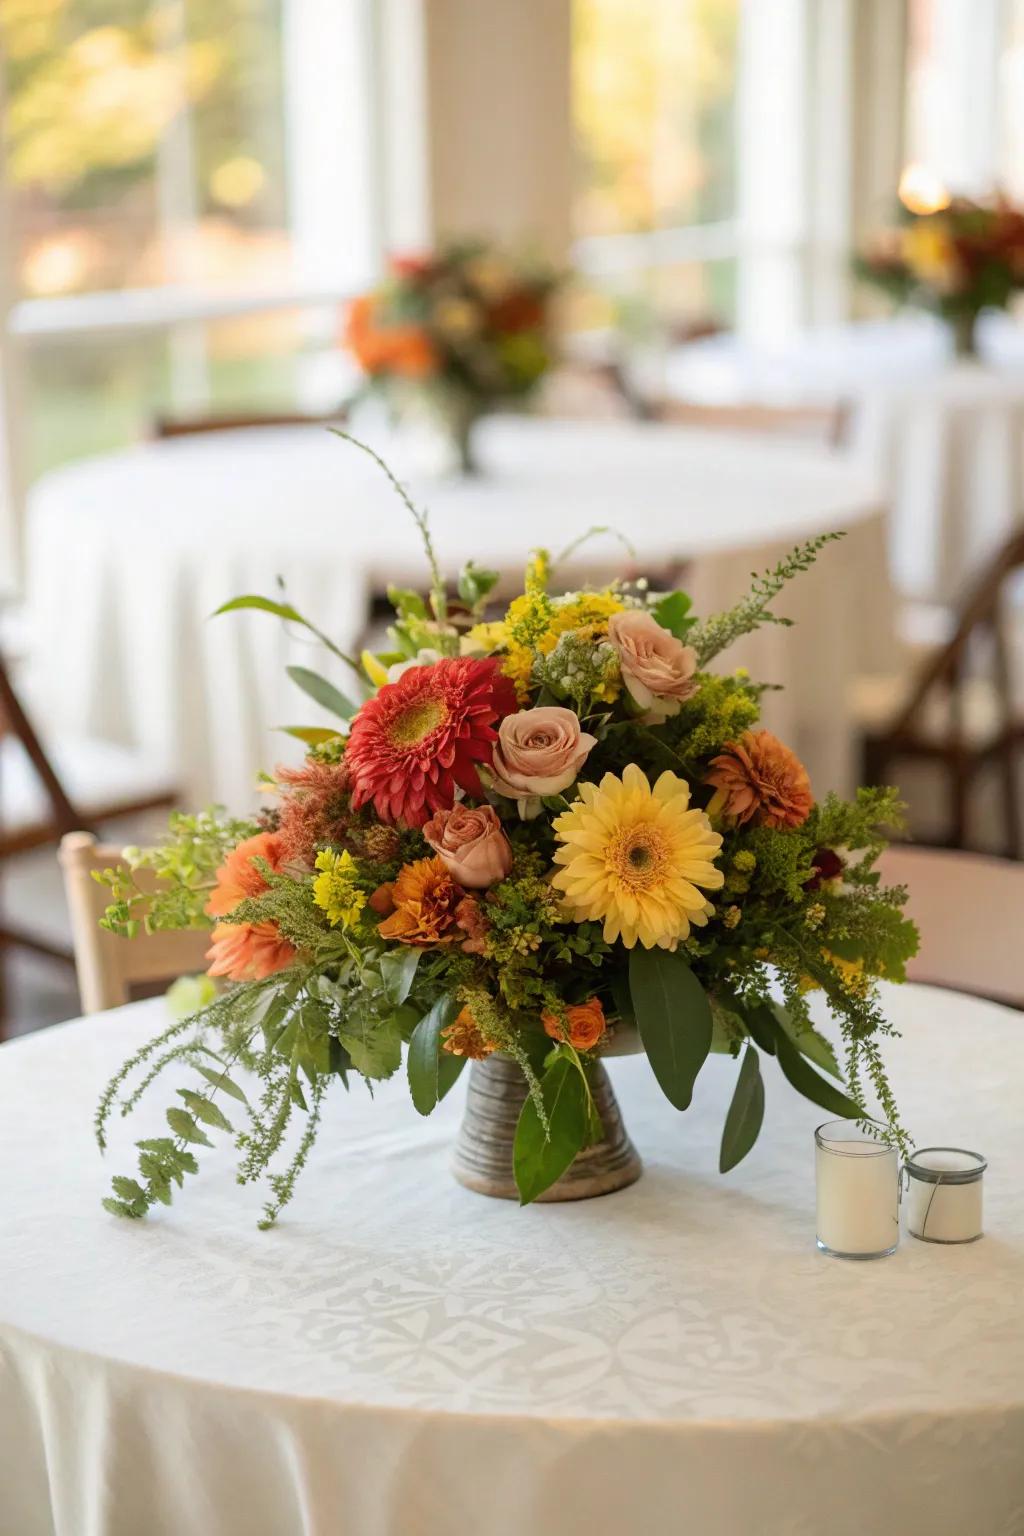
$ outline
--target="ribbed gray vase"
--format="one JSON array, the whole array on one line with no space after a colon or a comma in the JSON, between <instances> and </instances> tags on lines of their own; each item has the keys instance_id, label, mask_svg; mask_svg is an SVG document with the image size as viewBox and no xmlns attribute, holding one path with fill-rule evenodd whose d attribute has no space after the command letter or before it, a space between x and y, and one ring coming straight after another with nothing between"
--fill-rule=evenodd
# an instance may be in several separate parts
<instances>
[{"instance_id":1,"label":"ribbed gray vase","mask_svg":"<svg viewBox=\"0 0 1024 1536\"><path fill-rule=\"evenodd\" d=\"M503 1199L519 1199L513 1172L513 1145L517 1122L527 1095L526 1081L519 1065L510 1058L495 1055L471 1065L465 1111L454 1152L453 1173L458 1182L479 1193ZM538 1198L545 1202L576 1200L607 1194L630 1185L640 1177L643 1165L627 1134L607 1072L599 1062L589 1070L592 1094L605 1134L599 1142L583 1150L560 1179Z\"/></svg>"}]
</instances>

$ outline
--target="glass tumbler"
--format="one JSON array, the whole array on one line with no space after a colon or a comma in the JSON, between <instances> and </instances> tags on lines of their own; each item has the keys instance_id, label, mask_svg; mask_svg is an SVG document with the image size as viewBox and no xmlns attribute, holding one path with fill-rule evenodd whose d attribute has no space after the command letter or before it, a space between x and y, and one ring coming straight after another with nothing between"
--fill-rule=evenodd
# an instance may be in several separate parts
<instances>
[{"instance_id":1,"label":"glass tumbler","mask_svg":"<svg viewBox=\"0 0 1024 1536\"><path fill-rule=\"evenodd\" d=\"M897 1150L862 1128L863 1122L841 1119L823 1124L815 1131L817 1247L831 1256L855 1259L875 1259L894 1253L899 1241L900 1166Z\"/></svg>"}]
</instances>

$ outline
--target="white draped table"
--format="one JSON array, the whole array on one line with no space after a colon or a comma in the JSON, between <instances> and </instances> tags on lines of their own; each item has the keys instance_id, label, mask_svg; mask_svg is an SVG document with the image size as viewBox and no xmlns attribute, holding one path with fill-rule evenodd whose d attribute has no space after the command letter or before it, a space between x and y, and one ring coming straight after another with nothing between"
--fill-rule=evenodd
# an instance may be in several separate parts
<instances>
[{"instance_id":1,"label":"white draped table","mask_svg":"<svg viewBox=\"0 0 1024 1536\"><path fill-rule=\"evenodd\" d=\"M203 1169L174 1207L139 1225L108 1217L98 1206L109 1172L130 1168L130 1133L123 1128L104 1167L89 1136L94 1097L124 1054L161 1024L159 1001L55 1028L0 1048L0 1536L579 1536L686 1531L702 1536L1013 1536L1024 1529L1024 1127L1024 1020L1007 1009L911 986L885 992L901 1037L888 1048L897 1095L919 1145L949 1142L986 1153L986 1237L974 1245L941 1248L905 1237L895 1257L867 1265L828 1259L815 1250L812 1127L824 1117L769 1071L766 1125L752 1155L726 1179L715 1171L722 1120L737 1068L727 1057L709 1060L685 1117L666 1105L641 1057L611 1064L620 1104L647 1167L638 1185L602 1200L521 1210L457 1187L447 1169L462 1085L429 1121L418 1119L397 1079L376 1094L332 1092L321 1138L285 1220L270 1234L256 1231L257 1192L235 1187L230 1149L201 1154ZM157 1132L158 1104L134 1133Z\"/></svg>"},{"instance_id":2,"label":"white draped table","mask_svg":"<svg viewBox=\"0 0 1024 1536\"><path fill-rule=\"evenodd\" d=\"M365 626L371 596L391 581L425 587L426 565L416 529L377 467L362 453L318 428L252 430L148 445L58 470L34 488L28 526L29 604L35 654L34 700L50 730L102 736L148 752L180 775L188 795L248 808L256 771L287 754L272 728L324 719L283 675L286 661L311 664L310 647L264 616L236 615L207 622L217 605L244 591L274 594L276 576L284 577L289 599L345 647L353 646ZM840 454L808 446L653 425L494 418L480 428L481 477L462 481L418 477L405 438L371 437L430 509L439 558L450 577L467 558L517 578L532 545L560 548L593 525L613 524L633 543L635 562L608 536L591 541L563 571L565 579L604 579L628 569L657 574L685 560L698 612L729 606L745 593L751 572L772 564L794 543L828 529L849 529L849 538L795 585L778 607L801 622L798 631L767 630L726 658L788 691L766 698L766 720L806 758L816 790L849 788L852 764L844 711L847 686L856 670L887 671L891 621L879 497L872 480ZM352 682L339 667L336 681L348 692Z\"/></svg>"}]
</instances>

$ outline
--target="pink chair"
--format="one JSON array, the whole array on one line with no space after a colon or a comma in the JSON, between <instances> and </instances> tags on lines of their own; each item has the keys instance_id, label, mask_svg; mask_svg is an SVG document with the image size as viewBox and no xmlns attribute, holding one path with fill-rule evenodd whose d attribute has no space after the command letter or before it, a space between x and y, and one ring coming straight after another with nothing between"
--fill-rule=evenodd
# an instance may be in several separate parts
<instances>
[{"instance_id":1,"label":"pink chair","mask_svg":"<svg viewBox=\"0 0 1024 1536\"><path fill-rule=\"evenodd\" d=\"M1024 863L969 853L897 845L884 852L879 864L884 884L905 884L910 892L907 914L917 923L921 934L920 952L907 966L909 979L959 990L1024 1008Z\"/></svg>"}]
</instances>

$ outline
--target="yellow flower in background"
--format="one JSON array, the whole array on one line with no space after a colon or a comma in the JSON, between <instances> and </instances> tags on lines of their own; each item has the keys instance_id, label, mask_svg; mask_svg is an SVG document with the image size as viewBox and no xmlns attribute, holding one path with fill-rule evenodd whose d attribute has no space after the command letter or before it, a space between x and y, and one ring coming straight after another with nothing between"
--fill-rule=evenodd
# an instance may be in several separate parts
<instances>
[{"instance_id":1,"label":"yellow flower in background","mask_svg":"<svg viewBox=\"0 0 1024 1536\"><path fill-rule=\"evenodd\" d=\"M576 632L582 640L598 641L606 636L610 617L626 608L621 598L610 588L601 592L572 594L563 599L551 600L545 590L548 574L546 553L539 550L527 570L527 592L513 600L506 615L507 653L502 670L515 684L521 701L528 690L535 655L549 656L565 633ZM620 690L617 668L594 694L604 702L613 702Z\"/></svg>"},{"instance_id":2,"label":"yellow flower in background","mask_svg":"<svg viewBox=\"0 0 1024 1536\"><path fill-rule=\"evenodd\" d=\"M563 893L566 907L576 921L603 921L606 942L621 938L625 947L673 948L689 934L691 925L704 926L713 910L702 891L721 888L725 875L713 864L723 843L702 811L690 808L690 785L670 771L663 773L652 787L640 768L630 763L620 779L607 773L598 785L581 783L577 802L553 822L561 846L553 859L560 866L551 883Z\"/></svg>"},{"instance_id":3,"label":"yellow flower in background","mask_svg":"<svg viewBox=\"0 0 1024 1536\"><path fill-rule=\"evenodd\" d=\"M455 297L446 297L438 300L432 310L432 323L437 332L448 339L455 340L467 338L474 335L479 331L482 317L478 306L466 299Z\"/></svg>"},{"instance_id":4,"label":"yellow flower in background","mask_svg":"<svg viewBox=\"0 0 1024 1536\"><path fill-rule=\"evenodd\" d=\"M367 900L366 893L358 885L358 871L355 861L347 850L337 853L331 850L321 850L316 856L315 867L319 872L313 882L314 903L325 913L331 925L349 928L357 923Z\"/></svg>"},{"instance_id":5,"label":"yellow flower in background","mask_svg":"<svg viewBox=\"0 0 1024 1536\"><path fill-rule=\"evenodd\" d=\"M906 264L919 281L933 285L945 291L954 286L961 270L947 220L939 218L923 218L913 222L902 234L902 255Z\"/></svg>"},{"instance_id":6,"label":"yellow flower in background","mask_svg":"<svg viewBox=\"0 0 1024 1536\"><path fill-rule=\"evenodd\" d=\"M508 642L508 629L504 620L477 622L460 640L460 653L464 655L488 655L503 647Z\"/></svg>"}]
</instances>

